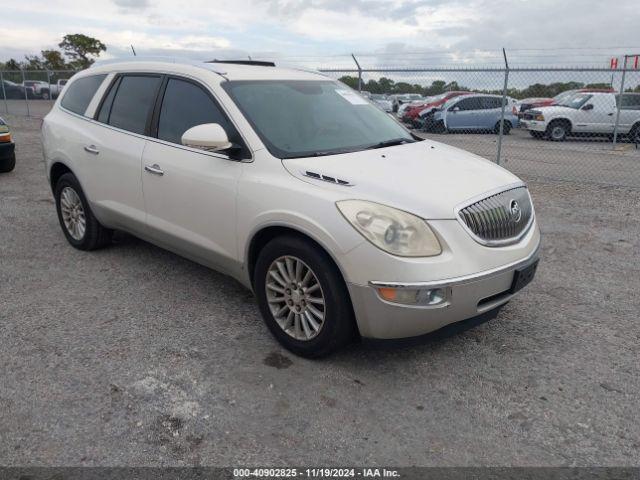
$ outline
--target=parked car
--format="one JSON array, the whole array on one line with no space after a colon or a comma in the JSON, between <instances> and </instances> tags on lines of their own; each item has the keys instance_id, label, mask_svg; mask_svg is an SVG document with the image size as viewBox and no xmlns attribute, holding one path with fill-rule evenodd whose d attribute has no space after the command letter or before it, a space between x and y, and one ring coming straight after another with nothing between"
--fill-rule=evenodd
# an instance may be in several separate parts
<instances>
[{"instance_id":1,"label":"parked car","mask_svg":"<svg viewBox=\"0 0 640 480\"><path fill-rule=\"evenodd\" d=\"M613 93L616 91L612 88L582 88L578 89L568 90L560 93L553 98L543 97L529 98L518 101L515 107L514 113L521 119L525 111L536 108L560 104L566 99L577 93L589 92L594 93Z\"/></svg>"},{"instance_id":2,"label":"parked car","mask_svg":"<svg viewBox=\"0 0 640 480\"><path fill-rule=\"evenodd\" d=\"M612 135L614 131L619 94L609 93L589 93L579 92L563 100L560 104L539 108L525 112L521 124L523 128L527 129L534 138L545 138L555 141L563 141L570 135ZM640 94L624 93L620 115L618 133L627 134L635 141L640 133Z\"/></svg>"},{"instance_id":3,"label":"parked car","mask_svg":"<svg viewBox=\"0 0 640 480\"><path fill-rule=\"evenodd\" d=\"M4 173L12 171L15 167L16 162L15 151L15 145L12 139L10 129L4 120L0 117L0 173Z\"/></svg>"},{"instance_id":4,"label":"parked car","mask_svg":"<svg viewBox=\"0 0 640 480\"><path fill-rule=\"evenodd\" d=\"M378 106L387 113L391 113L393 108L392 101L388 99L387 95L379 94L372 94L370 99L374 104Z\"/></svg>"},{"instance_id":5,"label":"parked car","mask_svg":"<svg viewBox=\"0 0 640 480\"><path fill-rule=\"evenodd\" d=\"M489 131L498 133L500 129L500 121L502 113L502 95L477 94L456 97L448 101L433 114L433 122L427 125L428 131ZM518 117L512 113L512 108L517 101L507 96L504 115L503 133L508 135L511 129L519 126Z\"/></svg>"},{"instance_id":6,"label":"parked car","mask_svg":"<svg viewBox=\"0 0 640 480\"><path fill-rule=\"evenodd\" d=\"M405 110L403 117L403 121L411 125L416 128L422 128L430 115L431 115L441 106L449 100L458 96L470 94L472 92L462 91L451 91L435 96L427 98L424 102L418 103Z\"/></svg>"},{"instance_id":7,"label":"parked car","mask_svg":"<svg viewBox=\"0 0 640 480\"><path fill-rule=\"evenodd\" d=\"M35 93L32 87L27 87L7 80L3 80L0 90L0 95L4 95L6 99L25 99L25 89L26 91L26 98L31 99L35 98Z\"/></svg>"},{"instance_id":8,"label":"parked car","mask_svg":"<svg viewBox=\"0 0 640 480\"><path fill-rule=\"evenodd\" d=\"M397 112L399 108L402 104L420 100L423 98L421 94L397 94L391 96L393 108L393 112Z\"/></svg>"},{"instance_id":9,"label":"parked car","mask_svg":"<svg viewBox=\"0 0 640 480\"><path fill-rule=\"evenodd\" d=\"M406 110L410 108L415 105L424 103L423 102L422 98L421 100L415 100L408 102L402 103L398 108L396 114L397 118L401 120L401 122L403 118Z\"/></svg>"},{"instance_id":10,"label":"parked car","mask_svg":"<svg viewBox=\"0 0 640 480\"><path fill-rule=\"evenodd\" d=\"M57 83L50 84L50 87L51 97L55 99L59 96L62 91L69 80L67 79L60 79L55 82Z\"/></svg>"},{"instance_id":11,"label":"parked car","mask_svg":"<svg viewBox=\"0 0 640 480\"><path fill-rule=\"evenodd\" d=\"M75 75L42 123L44 157L62 231L72 247L88 251L109 245L113 229L125 230L193 260L233 276L255 293L262 316L273 335L289 350L303 356L324 356L357 336L384 339L418 336L469 318L489 319L533 278L537 264L540 237L528 188L513 174L473 154L429 140L418 139L381 110L344 85L319 73L266 66L213 63L166 62L137 59L91 67ZM174 271L176 289L189 289ZM212 290L211 302L222 301ZM154 303L153 292L144 301Z\"/></svg>"},{"instance_id":12,"label":"parked car","mask_svg":"<svg viewBox=\"0 0 640 480\"><path fill-rule=\"evenodd\" d=\"M47 100L51 98L50 89L49 83L45 81L25 80L22 84L22 86L32 88L34 92L34 98L38 98Z\"/></svg>"}]
</instances>

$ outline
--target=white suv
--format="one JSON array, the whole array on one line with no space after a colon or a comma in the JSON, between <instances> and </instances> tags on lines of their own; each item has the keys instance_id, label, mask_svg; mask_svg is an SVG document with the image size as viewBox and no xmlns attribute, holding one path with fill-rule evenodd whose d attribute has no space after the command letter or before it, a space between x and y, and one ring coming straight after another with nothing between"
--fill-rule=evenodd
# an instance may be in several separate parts
<instances>
[{"instance_id":1,"label":"white suv","mask_svg":"<svg viewBox=\"0 0 640 480\"><path fill-rule=\"evenodd\" d=\"M524 113L521 122L521 126L529 131L534 138L541 138L545 137L553 141L563 141L570 134L610 135L614 133L619 95L612 93L600 93L578 92L564 98L556 105L535 108ZM618 133L627 135L636 143L640 142L640 94L624 93L619 120Z\"/></svg>"},{"instance_id":2,"label":"white suv","mask_svg":"<svg viewBox=\"0 0 640 480\"><path fill-rule=\"evenodd\" d=\"M516 176L482 158L442 144L416 138L384 112L346 86L318 73L269 66L226 63L177 63L139 60L98 65L74 76L42 125L47 174L55 197L60 225L71 246L89 251L109 244L113 228L126 231L233 277L254 291L267 326L284 346L302 356L321 356L357 337L393 339L422 335L463 319L488 319L534 276L540 238L528 189Z\"/></svg>"}]
</instances>

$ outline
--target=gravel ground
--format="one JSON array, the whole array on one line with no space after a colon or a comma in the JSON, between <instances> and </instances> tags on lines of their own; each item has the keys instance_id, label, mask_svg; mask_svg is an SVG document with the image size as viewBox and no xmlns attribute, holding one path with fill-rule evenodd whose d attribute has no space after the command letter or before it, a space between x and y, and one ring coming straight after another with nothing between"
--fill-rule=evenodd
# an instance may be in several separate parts
<instances>
[{"instance_id":1,"label":"gravel ground","mask_svg":"<svg viewBox=\"0 0 640 480\"><path fill-rule=\"evenodd\" d=\"M536 281L489 322L455 336L409 348L383 348L357 344L323 361L300 360L280 348L262 324L253 296L233 280L127 235L120 235L113 247L93 253L78 252L67 244L58 225L43 169L38 120L9 116L17 143L18 166L14 172L0 176L0 464L6 465L346 465L640 465L639 395L640 229L638 189L590 184L530 183L544 237L541 263Z\"/></svg>"}]
</instances>

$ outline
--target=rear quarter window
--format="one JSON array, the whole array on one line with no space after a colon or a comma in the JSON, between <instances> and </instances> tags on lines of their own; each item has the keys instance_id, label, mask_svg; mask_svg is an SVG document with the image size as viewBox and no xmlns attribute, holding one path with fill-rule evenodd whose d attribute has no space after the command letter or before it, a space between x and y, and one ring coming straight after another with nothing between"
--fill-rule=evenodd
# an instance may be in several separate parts
<instances>
[{"instance_id":1,"label":"rear quarter window","mask_svg":"<svg viewBox=\"0 0 640 480\"><path fill-rule=\"evenodd\" d=\"M94 75L78 79L67 87L61 102L62 107L70 111L80 115L84 115L87 108L101 84L105 79L107 75Z\"/></svg>"}]
</instances>

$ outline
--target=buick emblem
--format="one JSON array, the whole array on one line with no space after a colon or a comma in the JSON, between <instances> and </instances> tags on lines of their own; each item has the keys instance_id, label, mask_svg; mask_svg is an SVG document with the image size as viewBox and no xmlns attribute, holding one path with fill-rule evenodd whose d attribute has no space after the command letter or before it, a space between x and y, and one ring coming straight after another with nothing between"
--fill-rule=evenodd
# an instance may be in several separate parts
<instances>
[{"instance_id":1,"label":"buick emblem","mask_svg":"<svg viewBox=\"0 0 640 480\"><path fill-rule=\"evenodd\" d=\"M515 200L511 200L510 205L510 211L511 219L514 223L518 223L521 220L522 216L522 212L520 207L517 201Z\"/></svg>"}]
</instances>

